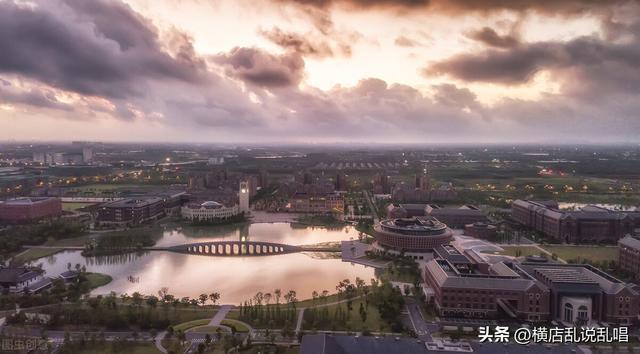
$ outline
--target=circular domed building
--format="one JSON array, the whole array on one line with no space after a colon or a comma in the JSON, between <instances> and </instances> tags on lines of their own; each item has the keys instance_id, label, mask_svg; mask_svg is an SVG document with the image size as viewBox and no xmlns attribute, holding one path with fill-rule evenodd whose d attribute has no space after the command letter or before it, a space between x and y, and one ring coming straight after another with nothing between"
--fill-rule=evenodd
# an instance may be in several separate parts
<instances>
[{"instance_id":1,"label":"circular domed building","mask_svg":"<svg viewBox=\"0 0 640 354\"><path fill-rule=\"evenodd\" d=\"M414 218L399 218L382 220L378 224L374 226L374 232L378 249L382 247L381 251L392 253L418 253L429 252L440 245L449 243L452 239L452 231L443 223L433 218Z\"/></svg>"},{"instance_id":2,"label":"circular domed building","mask_svg":"<svg viewBox=\"0 0 640 354\"><path fill-rule=\"evenodd\" d=\"M221 203L214 201L206 201L202 203L191 203L186 205L181 208L181 213L183 218L191 220L206 221L231 218L239 214L238 206L236 205L229 207L226 206Z\"/></svg>"}]
</instances>

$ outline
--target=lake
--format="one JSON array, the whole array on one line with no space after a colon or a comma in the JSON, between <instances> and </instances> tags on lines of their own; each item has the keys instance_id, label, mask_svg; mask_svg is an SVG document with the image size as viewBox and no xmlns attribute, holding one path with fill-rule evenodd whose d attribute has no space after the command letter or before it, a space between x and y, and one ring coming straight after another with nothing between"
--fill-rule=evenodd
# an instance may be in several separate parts
<instances>
[{"instance_id":1,"label":"lake","mask_svg":"<svg viewBox=\"0 0 640 354\"><path fill-rule=\"evenodd\" d=\"M296 291L298 299L310 298L313 290L335 292L335 287L339 280L361 278L368 282L375 277L374 269L343 262L333 254L315 253L295 253L282 255L237 257L218 257L182 254L165 251L154 251L137 254L97 257L83 257L79 251L65 251L52 256L36 260L33 264L41 263L48 276L53 277L67 270L67 263L85 265L88 271L109 274L114 278L111 283L94 290L92 294L107 294L112 291L120 294L138 292L148 295L156 295L159 289L167 287L170 293L178 297L196 297L203 293L220 292L222 303L238 304L252 297L257 292L271 292L278 287L284 293L290 290ZM243 240L264 241L294 245L306 245L356 239L359 233L351 226L335 229L302 226L288 223L258 223L238 226L166 228L156 245L161 247L190 243L220 240Z\"/></svg>"}]
</instances>

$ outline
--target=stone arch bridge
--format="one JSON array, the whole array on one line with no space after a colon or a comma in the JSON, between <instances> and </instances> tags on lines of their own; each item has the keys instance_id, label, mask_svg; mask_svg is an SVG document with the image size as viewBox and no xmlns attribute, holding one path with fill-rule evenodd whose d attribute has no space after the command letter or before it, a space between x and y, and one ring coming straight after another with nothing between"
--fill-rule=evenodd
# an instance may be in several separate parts
<instances>
[{"instance_id":1,"label":"stone arch bridge","mask_svg":"<svg viewBox=\"0 0 640 354\"><path fill-rule=\"evenodd\" d=\"M262 256L284 254L306 251L304 247L276 243L253 241L212 241L210 242L193 243L169 247L165 250L181 253L198 255L217 256Z\"/></svg>"}]
</instances>

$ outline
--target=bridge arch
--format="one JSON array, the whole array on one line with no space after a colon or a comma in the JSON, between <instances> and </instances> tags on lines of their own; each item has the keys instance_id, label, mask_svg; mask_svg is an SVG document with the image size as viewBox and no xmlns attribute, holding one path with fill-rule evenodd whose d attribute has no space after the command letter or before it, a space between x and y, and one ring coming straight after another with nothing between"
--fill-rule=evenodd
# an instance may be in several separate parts
<instances>
[{"instance_id":1,"label":"bridge arch","mask_svg":"<svg viewBox=\"0 0 640 354\"><path fill-rule=\"evenodd\" d=\"M181 245L170 247L166 249L175 252L200 255L217 256L262 256L284 254L303 251L299 246L257 241L212 241L210 242L205 242Z\"/></svg>"}]
</instances>

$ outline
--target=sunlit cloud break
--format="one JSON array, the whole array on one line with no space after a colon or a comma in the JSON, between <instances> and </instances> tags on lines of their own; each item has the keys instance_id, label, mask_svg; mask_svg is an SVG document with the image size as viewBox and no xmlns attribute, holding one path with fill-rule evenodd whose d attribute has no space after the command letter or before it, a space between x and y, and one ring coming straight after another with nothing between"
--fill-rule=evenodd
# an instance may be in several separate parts
<instances>
[{"instance_id":1,"label":"sunlit cloud break","mask_svg":"<svg viewBox=\"0 0 640 354\"><path fill-rule=\"evenodd\" d=\"M80 137L112 141L351 143L536 142L640 142L640 2L575 0L556 2L522 1L286 1L282 0L236 1L65 0L0 2L0 140L68 140Z\"/></svg>"}]
</instances>

